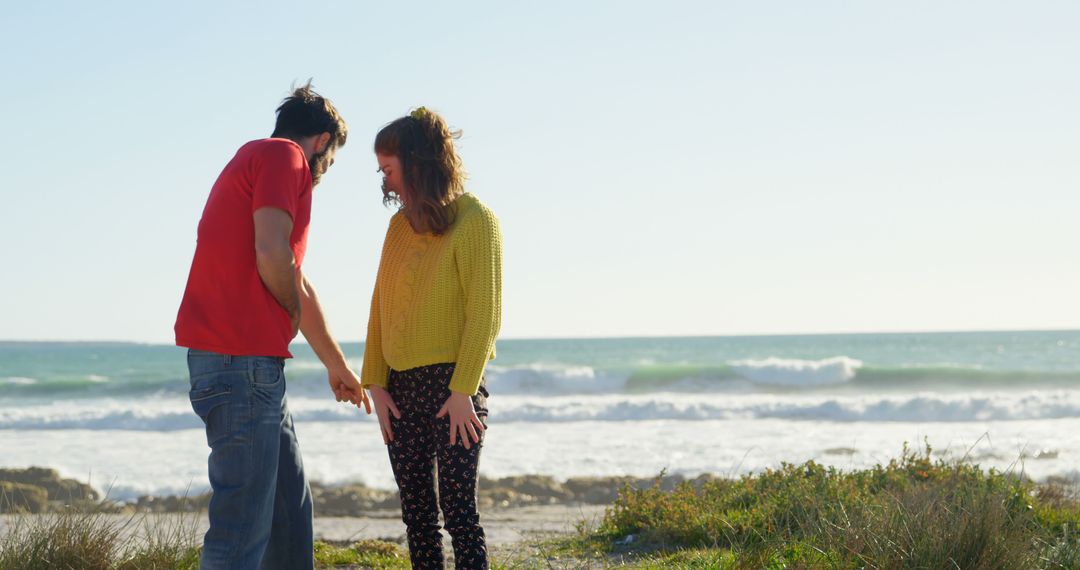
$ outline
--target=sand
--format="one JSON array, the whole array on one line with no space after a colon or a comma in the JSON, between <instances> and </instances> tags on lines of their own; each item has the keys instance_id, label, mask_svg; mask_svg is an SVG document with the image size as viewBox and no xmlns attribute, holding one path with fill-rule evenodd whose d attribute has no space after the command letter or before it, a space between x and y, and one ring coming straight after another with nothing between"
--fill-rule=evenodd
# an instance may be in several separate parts
<instances>
[{"instance_id":1,"label":"sand","mask_svg":"<svg viewBox=\"0 0 1080 570\"><path fill-rule=\"evenodd\" d=\"M592 526L598 523L604 512L604 505L553 505L501 508L491 508L480 513L490 547L504 550L524 541L573 534L578 521L584 520ZM339 543L365 539L381 539L404 544L405 530L398 510L378 510L361 517L316 517L314 525L316 540ZM141 514L133 515L111 514L102 516L117 522L136 521L127 527L127 533L139 535L146 524L162 528L173 526L189 517L198 516L198 534L204 533L209 524L205 515L161 514ZM0 516L0 535L4 532L13 519L11 515ZM21 515L25 518L53 516L47 515ZM449 538L445 538L449 549Z\"/></svg>"}]
</instances>

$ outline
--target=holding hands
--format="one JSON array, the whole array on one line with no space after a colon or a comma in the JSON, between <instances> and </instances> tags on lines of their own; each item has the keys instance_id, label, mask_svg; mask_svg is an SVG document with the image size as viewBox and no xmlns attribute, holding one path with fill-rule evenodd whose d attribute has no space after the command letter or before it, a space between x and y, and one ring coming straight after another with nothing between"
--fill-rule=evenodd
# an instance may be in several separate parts
<instances>
[{"instance_id":1,"label":"holding hands","mask_svg":"<svg viewBox=\"0 0 1080 570\"><path fill-rule=\"evenodd\" d=\"M347 365L341 365L328 370L328 381L337 401L342 402L349 402L359 408L363 407L368 415L372 413L371 404L365 391L361 388L360 379Z\"/></svg>"}]
</instances>

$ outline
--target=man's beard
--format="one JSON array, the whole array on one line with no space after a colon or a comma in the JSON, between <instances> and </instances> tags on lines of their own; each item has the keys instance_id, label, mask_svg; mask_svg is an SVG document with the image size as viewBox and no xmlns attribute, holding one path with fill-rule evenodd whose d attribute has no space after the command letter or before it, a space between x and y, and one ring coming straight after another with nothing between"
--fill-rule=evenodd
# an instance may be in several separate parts
<instances>
[{"instance_id":1,"label":"man's beard","mask_svg":"<svg viewBox=\"0 0 1080 570\"><path fill-rule=\"evenodd\" d=\"M321 153L313 155L309 160L309 168L312 180L312 187L316 186L320 181L321 177L329 168L331 161L329 157L329 148Z\"/></svg>"}]
</instances>

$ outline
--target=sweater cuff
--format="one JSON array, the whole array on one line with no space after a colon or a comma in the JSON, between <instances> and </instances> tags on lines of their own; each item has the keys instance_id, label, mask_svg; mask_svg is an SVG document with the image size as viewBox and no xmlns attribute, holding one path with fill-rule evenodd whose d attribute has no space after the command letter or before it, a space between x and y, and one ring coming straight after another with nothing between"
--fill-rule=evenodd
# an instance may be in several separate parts
<instances>
[{"instance_id":1,"label":"sweater cuff","mask_svg":"<svg viewBox=\"0 0 1080 570\"><path fill-rule=\"evenodd\" d=\"M388 388L389 366L383 366L376 372L369 372L366 366L361 375L361 387L366 388L370 386L378 386L385 389Z\"/></svg>"},{"instance_id":2,"label":"sweater cuff","mask_svg":"<svg viewBox=\"0 0 1080 570\"><path fill-rule=\"evenodd\" d=\"M471 372L460 367L456 367L448 388L453 392L471 396L475 395L478 391L483 372L482 366L479 373Z\"/></svg>"}]
</instances>

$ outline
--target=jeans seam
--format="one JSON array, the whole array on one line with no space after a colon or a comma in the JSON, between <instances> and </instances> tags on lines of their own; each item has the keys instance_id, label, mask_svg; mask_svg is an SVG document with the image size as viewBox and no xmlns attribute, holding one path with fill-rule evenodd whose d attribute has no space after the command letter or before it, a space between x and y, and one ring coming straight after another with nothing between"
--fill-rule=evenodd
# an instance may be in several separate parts
<instances>
[{"instance_id":1,"label":"jeans seam","mask_svg":"<svg viewBox=\"0 0 1080 570\"><path fill-rule=\"evenodd\" d=\"M254 394L253 390L254 366L250 358L247 362L247 372L249 379L249 385L247 393L248 413L247 419L248 423L247 427L249 431L248 437L244 438L247 455L246 465L249 470L254 466L255 443L256 431L253 425L255 421L254 410ZM247 536L251 526L249 518L245 518L242 526L240 536ZM230 555L230 560L234 560L239 548L239 540Z\"/></svg>"}]
</instances>

